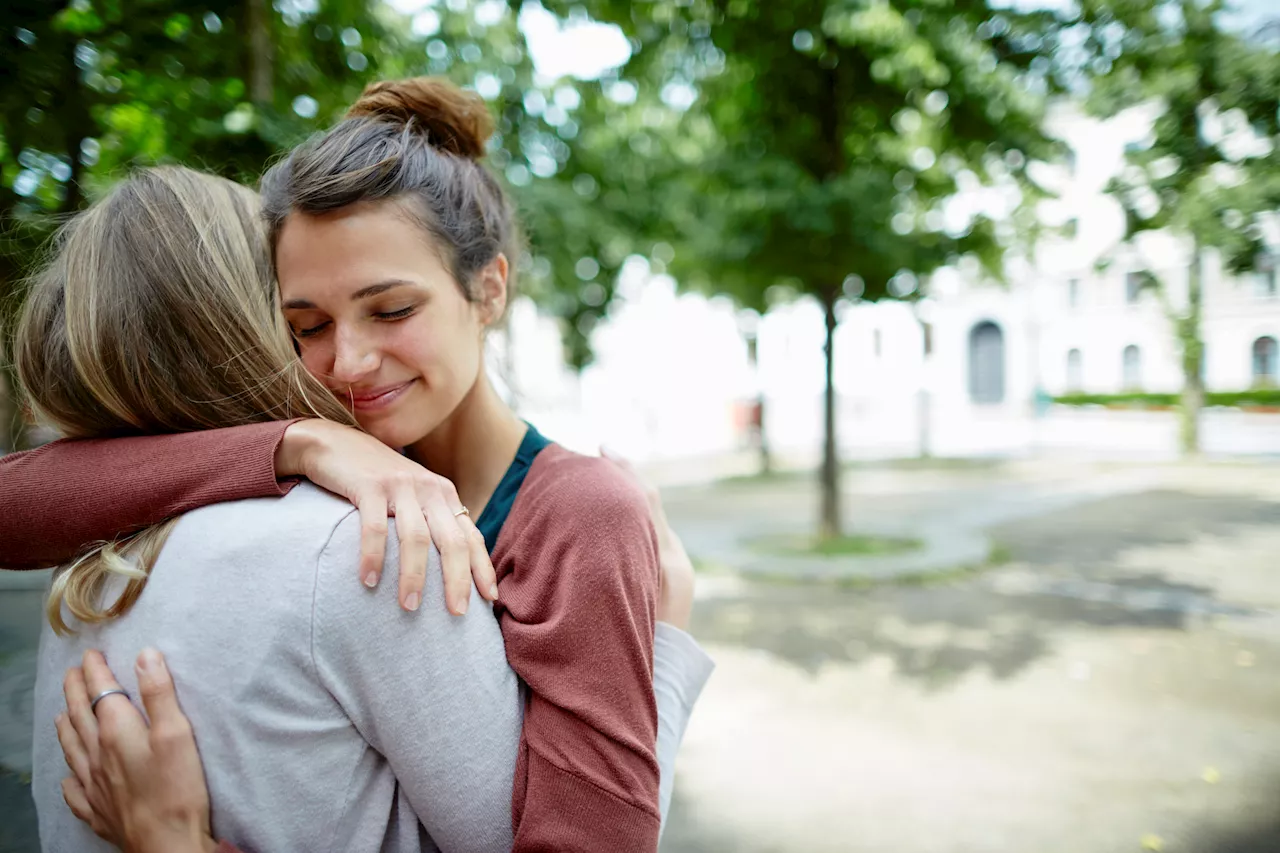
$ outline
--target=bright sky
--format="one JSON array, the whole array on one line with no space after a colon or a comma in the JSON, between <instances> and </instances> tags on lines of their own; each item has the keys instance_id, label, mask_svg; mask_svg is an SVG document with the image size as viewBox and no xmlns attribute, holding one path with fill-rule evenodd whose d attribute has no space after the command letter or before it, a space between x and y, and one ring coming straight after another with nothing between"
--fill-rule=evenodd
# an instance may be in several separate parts
<instances>
[{"instance_id":1,"label":"bright sky","mask_svg":"<svg viewBox=\"0 0 1280 853\"><path fill-rule=\"evenodd\" d=\"M519 24L525 35L537 73L549 83L563 76L571 76L583 79L594 79L609 69L623 64L630 57L630 44L619 28L586 20L561 21L538 2L531 0L520 7ZM440 4L440 0L385 0L391 7L404 14L413 15L425 13L430 18L432 8L440 5L453 6L457 2ZM498 15L505 4L497 1L494 5Z\"/></svg>"}]
</instances>

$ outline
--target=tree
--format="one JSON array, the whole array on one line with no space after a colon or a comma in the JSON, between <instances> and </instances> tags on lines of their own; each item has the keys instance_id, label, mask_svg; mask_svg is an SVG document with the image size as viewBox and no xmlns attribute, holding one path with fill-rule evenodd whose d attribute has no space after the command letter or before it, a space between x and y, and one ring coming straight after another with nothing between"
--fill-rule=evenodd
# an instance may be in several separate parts
<instances>
[{"instance_id":1,"label":"tree","mask_svg":"<svg viewBox=\"0 0 1280 853\"><path fill-rule=\"evenodd\" d=\"M321 4L260 0L15 0L0 8L4 72L0 79L0 319L11 318L21 298L21 283L53 227L134 166L174 161L253 184L272 156L337 120L370 80L421 74L444 75L490 99L499 122L490 160L511 184L533 235L533 253L521 263L532 296L569 321L571 359L580 366L590 358L585 342L592 321L604 311L610 292L593 288L582 299L582 257L603 257L606 275L620 263L589 217L589 195L554 179L579 125L568 116L576 104L575 89L563 81L545 95L535 84L532 64L512 11L502 5L469 3L426 9L410 20L378 0L328 0ZM19 447L21 418L13 407L13 374L0 350L0 450Z\"/></svg>"},{"instance_id":2,"label":"tree","mask_svg":"<svg viewBox=\"0 0 1280 853\"><path fill-rule=\"evenodd\" d=\"M1226 5L1220 0L1085 0L1082 21L1089 34L1082 55L1093 75L1087 104L1097 115L1111 116L1138 105L1154 105L1159 111L1145 144L1128 149L1129 167L1108 189L1126 210L1126 241L1144 232L1167 230L1187 240L1192 249L1185 306L1171 296L1171 283L1151 275L1179 344L1183 377L1181 405L1181 444L1185 454L1199 451L1199 421L1204 399L1201 321L1203 309L1202 259L1205 249L1217 249L1231 273L1253 270L1277 251L1267 240L1266 223L1280 208L1280 115L1280 54L1273 43L1224 29L1220 21Z\"/></svg>"},{"instance_id":3,"label":"tree","mask_svg":"<svg viewBox=\"0 0 1280 853\"><path fill-rule=\"evenodd\" d=\"M820 536L839 536L841 523L833 345L841 300L915 299L919 278L965 253L974 253L992 273L1001 272L1002 242L990 220L949 223L941 208L963 174L983 180L1020 179L1028 158L1049 156L1055 148L1041 133L1043 94L1053 86L1043 55L1051 48L1057 20L1048 13L993 12L984 1L897 6L864 2L658 2L639 4L603 1L585 4L592 18L617 24L632 37L633 53L617 85L605 81L590 103L608 119L591 122L593 137L574 149L569 178L585 175L602 190L604 216L627 223L624 229L667 244L667 266L685 286L731 295L742 306L764 309L771 295L786 290L815 296L824 310L826 363ZM611 84L628 87L621 99L610 91ZM565 12L568 2L548 4Z\"/></svg>"}]
</instances>

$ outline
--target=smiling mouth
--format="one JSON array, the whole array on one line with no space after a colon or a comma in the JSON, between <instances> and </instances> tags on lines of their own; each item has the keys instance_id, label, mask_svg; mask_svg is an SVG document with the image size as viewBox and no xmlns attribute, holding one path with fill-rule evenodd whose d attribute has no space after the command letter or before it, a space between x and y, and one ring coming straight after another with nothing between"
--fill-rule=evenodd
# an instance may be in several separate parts
<instances>
[{"instance_id":1,"label":"smiling mouth","mask_svg":"<svg viewBox=\"0 0 1280 853\"><path fill-rule=\"evenodd\" d=\"M355 411L371 411L387 407L404 394L417 380L416 379L393 386L359 394L349 392L344 395L339 395L348 406Z\"/></svg>"}]
</instances>

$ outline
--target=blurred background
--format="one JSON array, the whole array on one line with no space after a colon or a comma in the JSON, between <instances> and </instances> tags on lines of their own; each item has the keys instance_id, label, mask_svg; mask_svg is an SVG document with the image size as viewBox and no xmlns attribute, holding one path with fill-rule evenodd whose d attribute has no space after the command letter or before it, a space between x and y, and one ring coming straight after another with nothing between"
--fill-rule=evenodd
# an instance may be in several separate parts
<instances>
[{"instance_id":1,"label":"blurred background","mask_svg":"<svg viewBox=\"0 0 1280 853\"><path fill-rule=\"evenodd\" d=\"M13 317L24 278L52 229L136 165L175 161L253 183L271 157L336 120L371 79L442 74L484 96L498 120L488 160L518 200L528 240L509 326L492 338L491 369L518 410L548 435L587 453L604 444L633 459L658 483L699 573L693 631L720 664L688 730L663 852L899 851L1280 852L1280 364L1280 9L1273 0L671 0L581 3L489 0L7 0L0 14L0 316ZM43 576L0 573L0 852L38 850L29 794L31 695ZM55 438L25 419L0 356L0 453Z\"/></svg>"}]
</instances>

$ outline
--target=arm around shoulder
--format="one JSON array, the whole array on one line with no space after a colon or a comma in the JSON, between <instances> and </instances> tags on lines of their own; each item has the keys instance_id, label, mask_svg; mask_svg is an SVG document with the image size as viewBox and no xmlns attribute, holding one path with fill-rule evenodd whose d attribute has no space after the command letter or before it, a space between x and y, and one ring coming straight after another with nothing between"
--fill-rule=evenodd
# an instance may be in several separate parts
<instances>
[{"instance_id":1,"label":"arm around shoulder","mask_svg":"<svg viewBox=\"0 0 1280 853\"><path fill-rule=\"evenodd\" d=\"M278 495L288 490L275 479L274 455L290 422L274 422L223 429L168 435L58 441L26 453L0 457L0 568L41 568L74 559L87 543L113 538L201 506L227 500Z\"/></svg>"}]
</instances>

